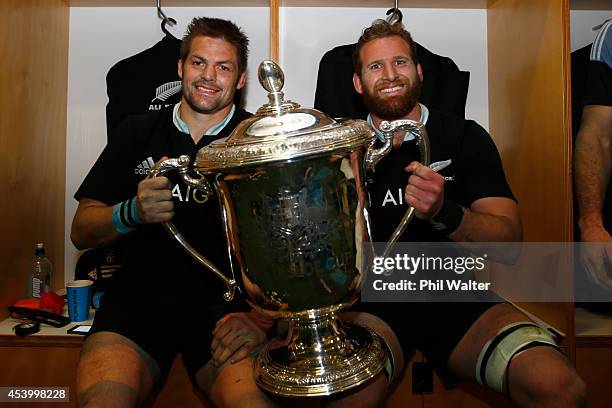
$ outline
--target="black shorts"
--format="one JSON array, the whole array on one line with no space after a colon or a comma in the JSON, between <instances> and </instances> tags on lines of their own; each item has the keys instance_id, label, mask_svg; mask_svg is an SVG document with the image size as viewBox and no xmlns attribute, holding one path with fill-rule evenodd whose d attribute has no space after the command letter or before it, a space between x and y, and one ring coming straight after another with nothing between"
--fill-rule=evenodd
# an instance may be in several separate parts
<instances>
[{"instance_id":1,"label":"black shorts","mask_svg":"<svg viewBox=\"0 0 612 408\"><path fill-rule=\"evenodd\" d=\"M102 331L110 331L121 335L130 339L148 353L158 364L163 374L168 372L177 353L181 354L185 368L192 379L197 371L211 358L210 348L213 330L217 321L227 313L251 310L238 293L233 302L206 302L203 295L185 295L181 298L176 298L172 305L152 301L151 297L145 298L112 293L107 293L102 298L100 308L97 312L89 335Z\"/></svg>"},{"instance_id":2,"label":"black shorts","mask_svg":"<svg viewBox=\"0 0 612 408\"><path fill-rule=\"evenodd\" d=\"M409 303L379 302L359 302L349 310L373 314L385 321L395 333L399 340L405 355L418 348L436 368L444 370L451 354L461 339L477 319L489 308L504 301L500 298L499 302L465 302L455 303L433 302L428 303L420 302Z\"/></svg>"}]
</instances>

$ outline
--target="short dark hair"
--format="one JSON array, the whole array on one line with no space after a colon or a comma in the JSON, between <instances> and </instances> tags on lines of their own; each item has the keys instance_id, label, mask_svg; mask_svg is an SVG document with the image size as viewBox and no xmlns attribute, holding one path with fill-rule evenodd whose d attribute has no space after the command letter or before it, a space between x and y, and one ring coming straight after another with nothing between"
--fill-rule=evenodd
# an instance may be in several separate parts
<instances>
[{"instance_id":1,"label":"short dark hair","mask_svg":"<svg viewBox=\"0 0 612 408\"><path fill-rule=\"evenodd\" d=\"M225 40L235 46L237 51L238 69L241 74L246 70L249 50L248 49L249 42L248 38L240 28L230 21L216 18L198 17L192 20L188 27L185 35L182 40L180 51L180 59L184 62L189 54L191 47L192 40L196 37L203 36Z\"/></svg>"},{"instance_id":2,"label":"short dark hair","mask_svg":"<svg viewBox=\"0 0 612 408\"><path fill-rule=\"evenodd\" d=\"M370 42L379 39L394 36L400 37L402 39L408 44L411 50L411 56L415 65L419 64L416 45L412 38L410 33L404 28L403 24L399 23L399 22L391 24L385 20L375 20L372 25L364 29L362 34L353 50L352 58L355 72L357 75L361 75L362 63L360 55L360 52L365 45Z\"/></svg>"}]
</instances>

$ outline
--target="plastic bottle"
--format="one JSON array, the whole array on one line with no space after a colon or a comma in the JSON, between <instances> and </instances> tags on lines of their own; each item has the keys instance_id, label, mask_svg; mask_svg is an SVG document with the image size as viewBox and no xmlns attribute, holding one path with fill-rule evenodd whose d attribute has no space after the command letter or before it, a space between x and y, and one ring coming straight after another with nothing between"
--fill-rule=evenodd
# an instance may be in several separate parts
<instances>
[{"instance_id":1,"label":"plastic bottle","mask_svg":"<svg viewBox=\"0 0 612 408\"><path fill-rule=\"evenodd\" d=\"M31 271L29 282L29 296L32 298L40 299L42 294L50 291L52 269L52 265L49 259L45 255L45 249L43 243L37 243L35 251L35 255L32 260Z\"/></svg>"}]
</instances>

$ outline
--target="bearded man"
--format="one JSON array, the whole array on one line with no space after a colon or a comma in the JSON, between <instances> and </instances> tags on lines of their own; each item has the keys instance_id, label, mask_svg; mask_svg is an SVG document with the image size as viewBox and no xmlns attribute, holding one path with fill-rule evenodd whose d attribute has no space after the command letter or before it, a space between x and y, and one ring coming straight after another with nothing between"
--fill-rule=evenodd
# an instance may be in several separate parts
<instances>
[{"instance_id":1,"label":"bearded man","mask_svg":"<svg viewBox=\"0 0 612 408\"><path fill-rule=\"evenodd\" d=\"M353 58L355 70L353 78L355 89L362 95L370 113L367 120L377 130L383 120L411 119L425 124L430 142L432 164L427 166L415 160L418 154L413 143L407 143L413 136L402 131L393 134L393 150L377 165L373 183L369 189L374 241L386 241L405 213L408 205L415 207L416 220L412 221L399 241L442 242L509 242L522 240L522 230L517 203L506 180L499 154L489 134L475 122L429 109L418 102L423 76L411 35L401 25L379 20L364 30L355 48ZM584 405L585 386L548 332L540 328L514 306L501 300L499 302L431 303L362 303L355 309L381 317L395 332L405 353L414 349L420 349L435 367L456 378L473 381L504 394L518 406L571 407ZM376 134L383 141L382 132Z\"/></svg>"}]
</instances>

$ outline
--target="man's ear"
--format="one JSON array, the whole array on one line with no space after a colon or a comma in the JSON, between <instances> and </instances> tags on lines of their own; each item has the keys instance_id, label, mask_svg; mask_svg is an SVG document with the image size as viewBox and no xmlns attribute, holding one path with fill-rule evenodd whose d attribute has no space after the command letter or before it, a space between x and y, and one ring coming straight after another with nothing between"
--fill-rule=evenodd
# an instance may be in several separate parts
<instances>
[{"instance_id":1,"label":"man's ear","mask_svg":"<svg viewBox=\"0 0 612 408\"><path fill-rule=\"evenodd\" d=\"M183 61L180 59L179 58L178 65L178 75L181 80L182 80L183 76Z\"/></svg>"},{"instance_id":2,"label":"man's ear","mask_svg":"<svg viewBox=\"0 0 612 408\"><path fill-rule=\"evenodd\" d=\"M418 64L417 67L417 73L422 83L423 79L423 75L422 68L420 64Z\"/></svg>"},{"instance_id":3,"label":"man's ear","mask_svg":"<svg viewBox=\"0 0 612 408\"><path fill-rule=\"evenodd\" d=\"M360 77L355 72L353 75L353 82L355 90L360 94L362 94L362 83Z\"/></svg>"},{"instance_id":4,"label":"man's ear","mask_svg":"<svg viewBox=\"0 0 612 408\"><path fill-rule=\"evenodd\" d=\"M246 83L247 76L246 71L241 74L236 86L236 88L237 90L243 88Z\"/></svg>"}]
</instances>

